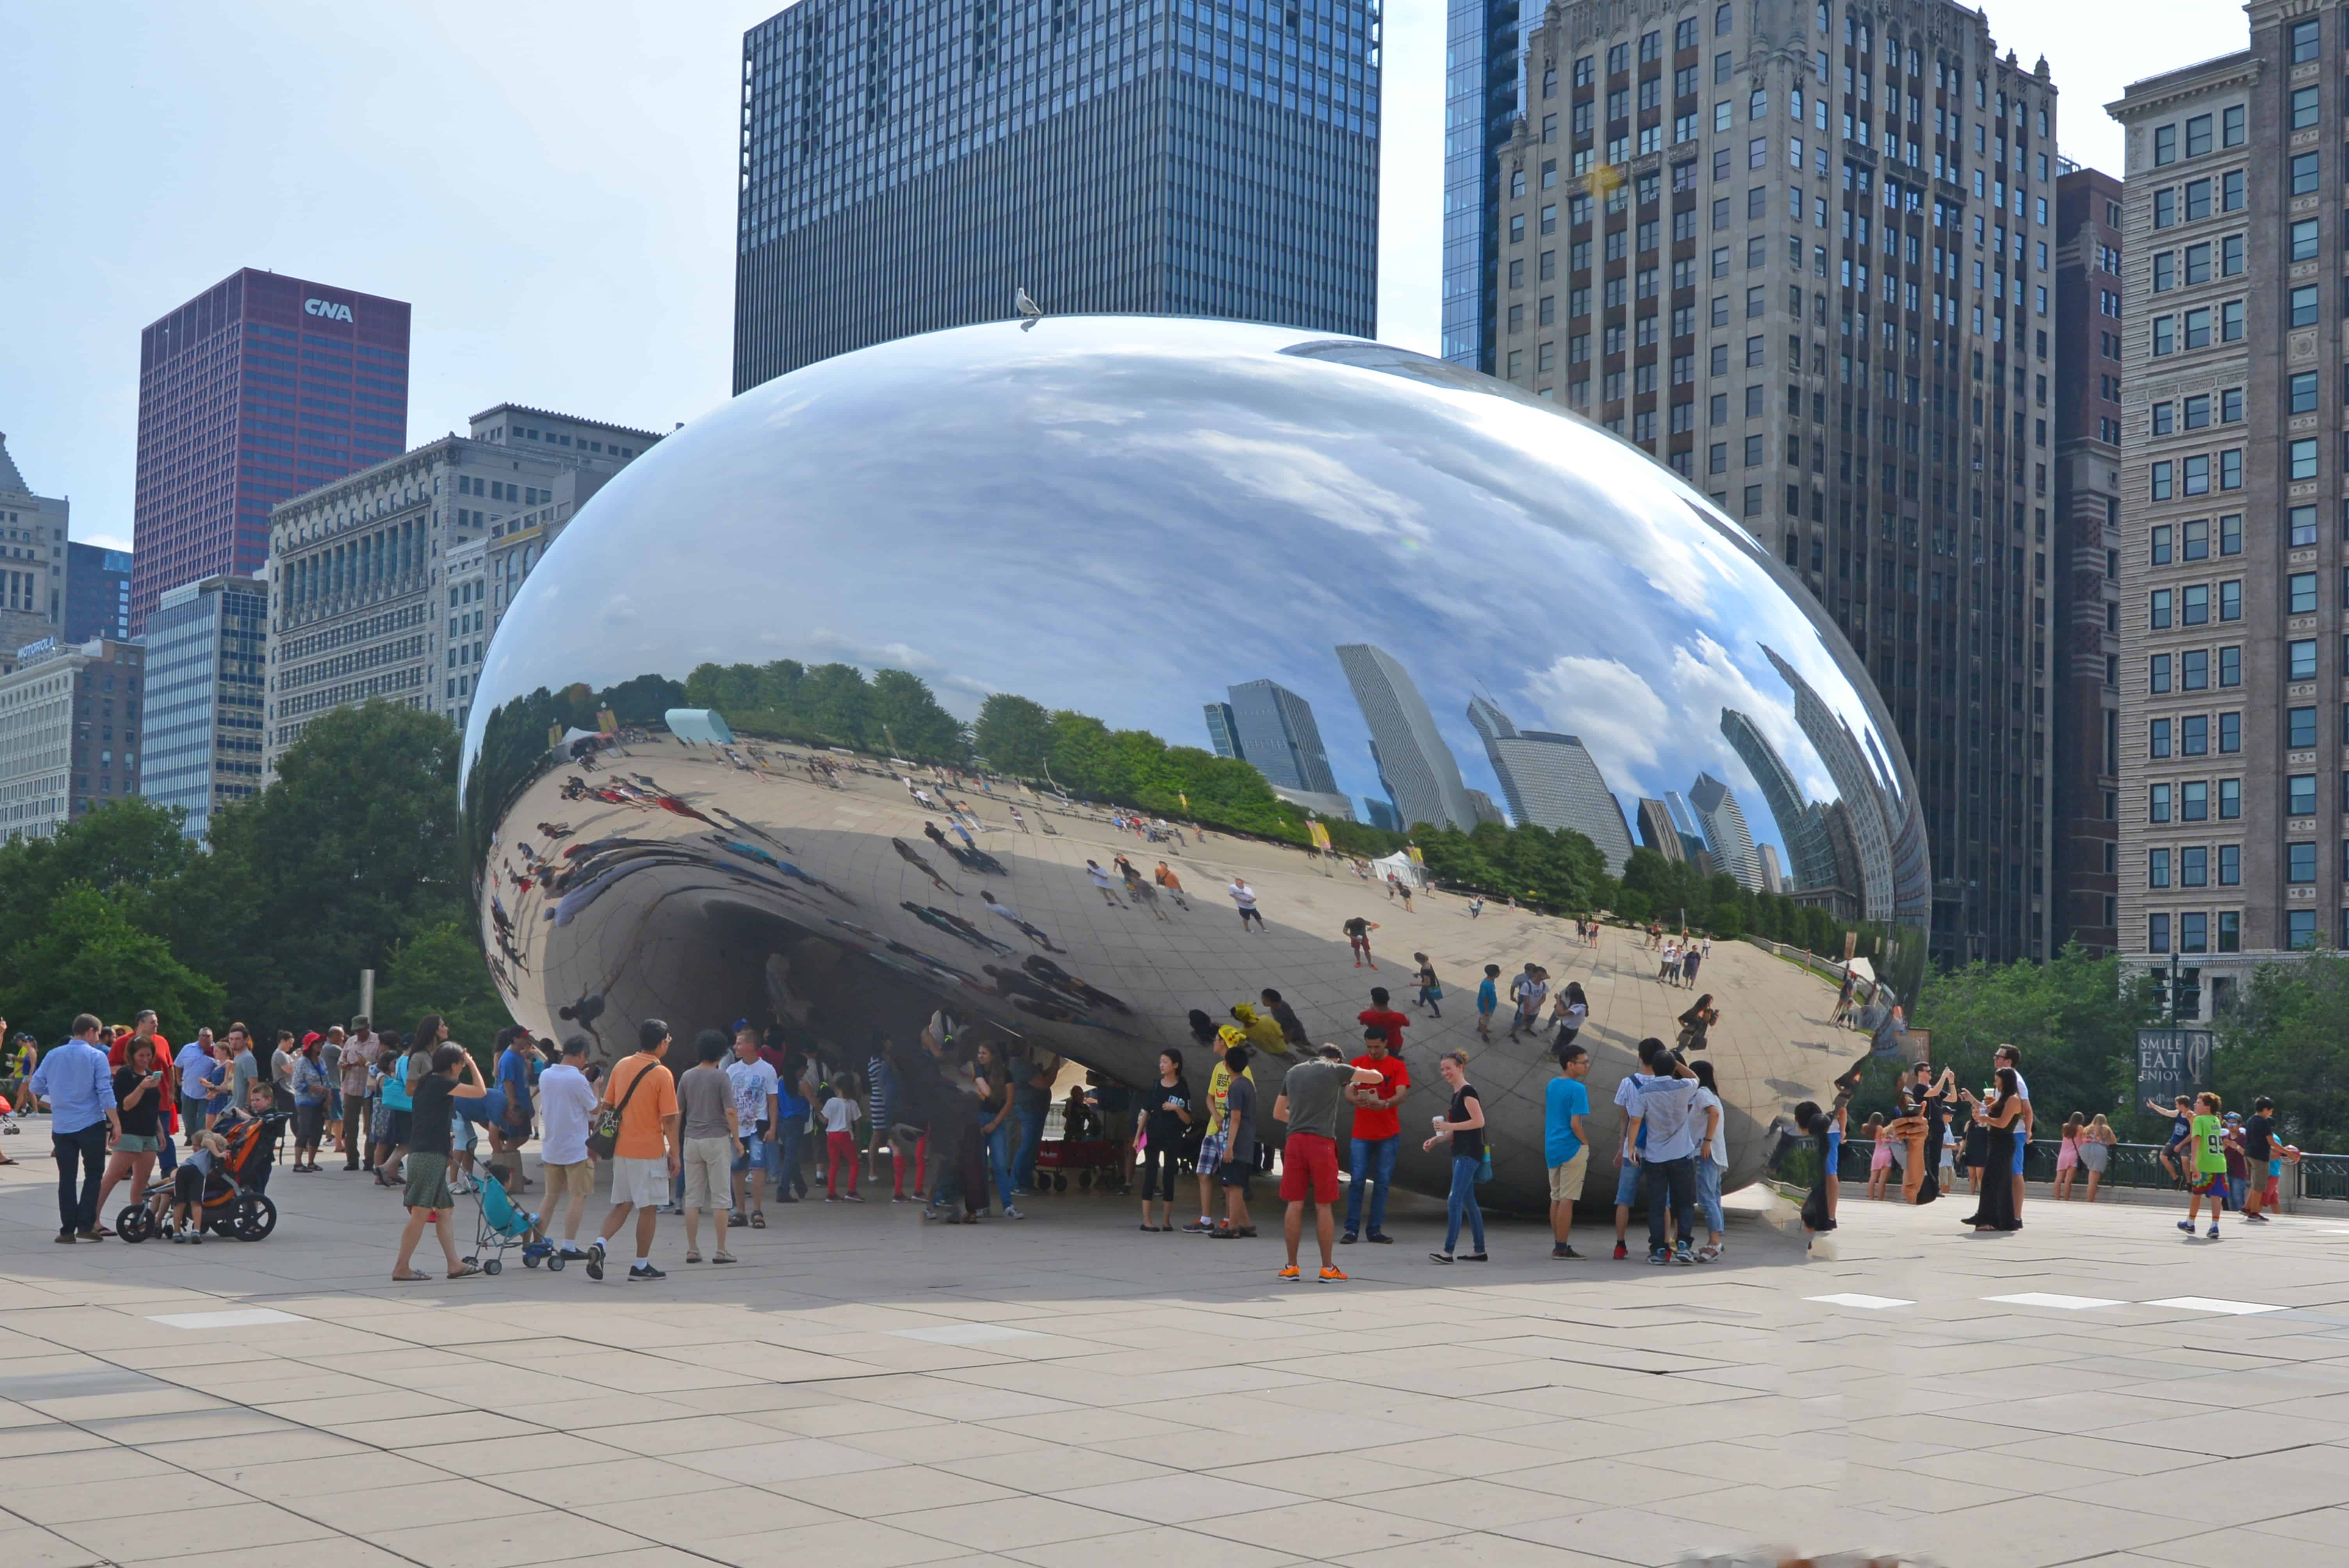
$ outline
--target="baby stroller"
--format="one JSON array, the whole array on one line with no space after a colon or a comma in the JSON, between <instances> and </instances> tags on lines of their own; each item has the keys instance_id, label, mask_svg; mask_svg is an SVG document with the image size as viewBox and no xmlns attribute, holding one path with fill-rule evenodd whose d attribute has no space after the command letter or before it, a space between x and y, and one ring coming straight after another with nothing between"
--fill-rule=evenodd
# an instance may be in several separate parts
<instances>
[{"instance_id":1,"label":"baby stroller","mask_svg":"<svg viewBox=\"0 0 2349 1568\"><path fill-rule=\"evenodd\" d=\"M265 1191L274 1145L289 1116L280 1111L259 1116L236 1118L215 1129L227 1147L205 1176L199 1224L221 1237L257 1243L273 1233L278 1214ZM171 1233L171 1217L174 1202L173 1183L158 1182L141 1203L126 1206L116 1217L115 1228L120 1239L132 1243Z\"/></svg>"},{"instance_id":2,"label":"baby stroller","mask_svg":"<svg viewBox=\"0 0 2349 1568\"><path fill-rule=\"evenodd\" d=\"M463 1260L467 1264L479 1264L484 1274L495 1275L502 1272L503 1252L519 1243L525 1265L535 1269L543 1261L551 1271L561 1272L566 1259L542 1233L538 1217L515 1207L494 1169L483 1171L476 1180L477 1227L472 1253Z\"/></svg>"}]
</instances>

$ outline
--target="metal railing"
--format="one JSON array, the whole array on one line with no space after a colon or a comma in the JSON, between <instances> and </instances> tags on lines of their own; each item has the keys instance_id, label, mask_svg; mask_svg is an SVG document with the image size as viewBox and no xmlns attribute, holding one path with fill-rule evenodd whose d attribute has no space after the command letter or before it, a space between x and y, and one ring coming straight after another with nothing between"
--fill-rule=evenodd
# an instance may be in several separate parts
<instances>
[{"instance_id":1,"label":"metal railing","mask_svg":"<svg viewBox=\"0 0 2349 1568\"><path fill-rule=\"evenodd\" d=\"M2349 1201L2349 1155L2304 1153L2298 1161L2288 1161L2283 1168L2282 1189L2285 1200ZM2159 1161L2164 1145L2122 1143L2111 1145L2101 1186L2168 1191L2177 1183ZM1816 1151L1814 1140L1795 1135L1783 1140L1768 1171L1773 1179L1806 1189L1816 1180ZM1837 1175L1846 1183L1868 1181L1875 1140L1847 1137L1842 1146ZM2060 1140L2033 1140L2025 1150L2025 1181L2044 1183L2054 1181ZM1961 1140L1951 1146L1962 1152Z\"/></svg>"}]
</instances>

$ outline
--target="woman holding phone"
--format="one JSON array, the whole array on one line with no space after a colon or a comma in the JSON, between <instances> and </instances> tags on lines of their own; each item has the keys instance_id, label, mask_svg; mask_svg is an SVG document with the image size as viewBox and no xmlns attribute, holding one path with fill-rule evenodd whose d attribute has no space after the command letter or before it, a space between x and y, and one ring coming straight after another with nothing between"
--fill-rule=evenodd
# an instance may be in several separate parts
<instances>
[{"instance_id":1,"label":"woman holding phone","mask_svg":"<svg viewBox=\"0 0 2349 1568\"><path fill-rule=\"evenodd\" d=\"M122 1129L105 1171L97 1202L101 1237L115 1233L102 1222L111 1191L126 1177L131 1181L130 1204L142 1203L160 1144L160 1113L162 1106L163 1073L155 1064L152 1040L142 1037L132 1041L125 1064L113 1074L113 1088Z\"/></svg>"}]
</instances>

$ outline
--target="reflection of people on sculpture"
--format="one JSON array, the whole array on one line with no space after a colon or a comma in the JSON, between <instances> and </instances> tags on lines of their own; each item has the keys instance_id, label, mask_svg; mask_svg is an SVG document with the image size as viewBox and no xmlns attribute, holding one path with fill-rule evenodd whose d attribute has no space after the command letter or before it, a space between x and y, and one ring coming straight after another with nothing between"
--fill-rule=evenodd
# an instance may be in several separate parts
<instances>
[{"instance_id":1,"label":"reflection of people on sculpture","mask_svg":"<svg viewBox=\"0 0 2349 1568\"><path fill-rule=\"evenodd\" d=\"M1259 992L1259 1000L1267 1013L1279 1025L1284 1044L1282 1049L1284 1055L1289 1047L1301 1052L1309 1047L1309 1038L1296 1013L1285 1001L1278 991L1266 987Z\"/></svg>"},{"instance_id":2,"label":"reflection of people on sculpture","mask_svg":"<svg viewBox=\"0 0 2349 1568\"><path fill-rule=\"evenodd\" d=\"M1177 907L1187 911L1190 907L1187 903L1179 879L1164 860L1157 861L1154 876L1156 885L1166 891Z\"/></svg>"},{"instance_id":3,"label":"reflection of people on sculpture","mask_svg":"<svg viewBox=\"0 0 2349 1568\"><path fill-rule=\"evenodd\" d=\"M1255 1006L1243 1003L1233 1005L1228 1011L1248 1043L1258 1050L1276 1055L1286 1054L1287 1043L1282 1027L1271 1017L1258 1013Z\"/></svg>"},{"instance_id":4,"label":"reflection of people on sculpture","mask_svg":"<svg viewBox=\"0 0 2349 1568\"><path fill-rule=\"evenodd\" d=\"M1236 875L1226 890L1238 910L1244 931L1253 923L1258 933L1262 934L1265 928L1262 917L1257 907L1257 894L1243 877Z\"/></svg>"},{"instance_id":5,"label":"reflection of people on sculpture","mask_svg":"<svg viewBox=\"0 0 2349 1568\"><path fill-rule=\"evenodd\" d=\"M1352 954L1355 967L1360 968L1367 965L1373 969L1377 967L1371 954L1368 933L1378 928L1378 923L1359 916L1353 916L1341 923L1341 931L1348 938Z\"/></svg>"},{"instance_id":6,"label":"reflection of people on sculpture","mask_svg":"<svg viewBox=\"0 0 2349 1568\"><path fill-rule=\"evenodd\" d=\"M1817 1163L1817 1175L1800 1212L1806 1240L1837 1229L1836 1207L1840 1186L1837 1170L1847 1112L1845 1101L1839 1098L1831 1112L1824 1111L1815 1101L1804 1100L1795 1107L1794 1114L1796 1129L1814 1140Z\"/></svg>"},{"instance_id":7,"label":"reflection of people on sculpture","mask_svg":"<svg viewBox=\"0 0 2349 1568\"><path fill-rule=\"evenodd\" d=\"M921 855L901 839L893 837L890 841L901 858L925 874L935 886L957 897L963 896L958 890L947 883Z\"/></svg>"},{"instance_id":8,"label":"reflection of people on sculpture","mask_svg":"<svg viewBox=\"0 0 2349 1568\"><path fill-rule=\"evenodd\" d=\"M1112 890L1110 876L1095 861L1088 859L1086 864L1088 874L1093 884L1102 894L1108 904L1114 907L1124 907Z\"/></svg>"},{"instance_id":9,"label":"reflection of people on sculpture","mask_svg":"<svg viewBox=\"0 0 2349 1568\"><path fill-rule=\"evenodd\" d=\"M1417 995L1414 1005L1425 1007L1433 1017L1441 1018L1439 1003L1443 994L1440 981L1427 954L1421 952L1413 954L1417 965Z\"/></svg>"},{"instance_id":10,"label":"reflection of people on sculpture","mask_svg":"<svg viewBox=\"0 0 2349 1568\"><path fill-rule=\"evenodd\" d=\"M1713 1005L1713 995L1702 994L1692 1006L1677 1016L1681 1027L1677 1039L1677 1048L1686 1052L1703 1051L1706 1047L1709 1029L1720 1021L1720 1010Z\"/></svg>"},{"instance_id":11,"label":"reflection of people on sculpture","mask_svg":"<svg viewBox=\"0 0 2349 1568\"><path fill-rule=\"evenodd\" d=\"M1155 918L1166 923L1169 918L1161 908L1156 888L1143 878L1138 870L1121 854L1114 861L1123 878L1126 892L1137 907L1145 907Z\"/></svg>"},{"instance_id":12,"label":"reflection of people on sculpture","mask_svg":"<svg viewBox=\"0 0 2349 1568\"><path fill-rule=\"evenodd\" d=\"M1005 956L1010 956L1014 949L997 941L958 917L934 906L918 905L909 901L901 901L900 907L926 924L975 946L979 946Z\"/></svg>"},{"instance_id":13,"label":"reflection of people on sculpture","mask_svg":"<svg viewBox=\"0 0 2349 1568\"><path fill-rule=\"evenodd\" d=\"M1133 1008L1120 998L1098 989L1069 974L1050 959L1039 954L1030 954L1022 961L1022 967L1034 976L1066 995L1128 1015L1132 1014Z\"/></svg>"},{"instance_id":14,"label":"reflection of people on sculpture","mask_svg":"<svg viewBox=\"0 0 2349 1568\"><path fill-rule=\"evenodd\" d=\"M1920 1061L1913 1069L1913 1080L1908 1088L1909 1097L1927 1126L1919 1157L1925 1170L1912 1202L1920 1204L1935 1202L1940 1192L1940 1168L1948 1161L1945 1150L1947 1134L1946 1116L1949 1099L1955 1090L1954 1070L1945 1068L1937 1082L1933 1078L1930 1064Z\"/></svg>"},{"instance_id":15,"label":"reflection of people on sculpture","mask_svg":"<svg viewBox=\"0 0 2349 1568\"><path fill-rule=\"evenodd\" d=\"M1047 952L1062 952L1042 930L1027 922L1015 911L997 899L989 890L983 888L979 892L984 904L990 913L1018 929L1031 941Z\"/></svg>"},{"instance_id":16,"label":"reflection of people on sculpture","mask_svg":"<svg viewBox=\"0 0 2349 1568\"><path fill-rule=\"evenodd\" d=\"M1547 996L1549 989L1547 972L1536 963L1526 962L1520 975L1512 983L1509 993L1516 1004L1516 1012L1509 1033L1510 1041L1516 1041L1521 1032L1536 1030L1542 1006Z\"/></svg>"},{"instance_id":17,"label":"reflection of people on sculpture","mask_svg":"<svg viewBox=\"0 0 2349 1568\"><path fill-rule=\"evenodd\" d=\"M1570 982L1553 998L1550 1020L1557 1031L1552 1042L1552 1052L1562 1058L1567 1047L1572 1045L1588 1016L1588 1004L1579 982Z\"/></svg>"}]
</instances>

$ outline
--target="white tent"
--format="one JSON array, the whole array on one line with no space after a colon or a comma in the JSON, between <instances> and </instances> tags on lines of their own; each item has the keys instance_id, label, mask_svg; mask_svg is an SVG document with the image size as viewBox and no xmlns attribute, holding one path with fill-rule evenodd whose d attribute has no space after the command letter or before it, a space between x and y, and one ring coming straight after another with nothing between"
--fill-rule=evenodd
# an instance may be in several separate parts
<instances>
[{"instance_id":1,"label":"white tent","mask_svg":"<svg viewBox=\"0 0 2349 1568\"><path fill-rule=\"evenodd\" d=\"M1398 851L1389 856L1371 861L1373 873L1382 882L1390 875L1415 888L1424 888L1429 884L1424 868L1413 861L1406 852Z\"/></svg>"},{"instance_id":2,"label":"white tent","mask_svg":"<svg viewBox=\"0 0 2349 1568\"><path fill-rule=\"evenodd\" d=\"M716 710L674 708L665 711L664 721L673 736L681 741L714 745L730 745L734 743L734 737L723 718Z\"/></svg>"}]
</instances>

